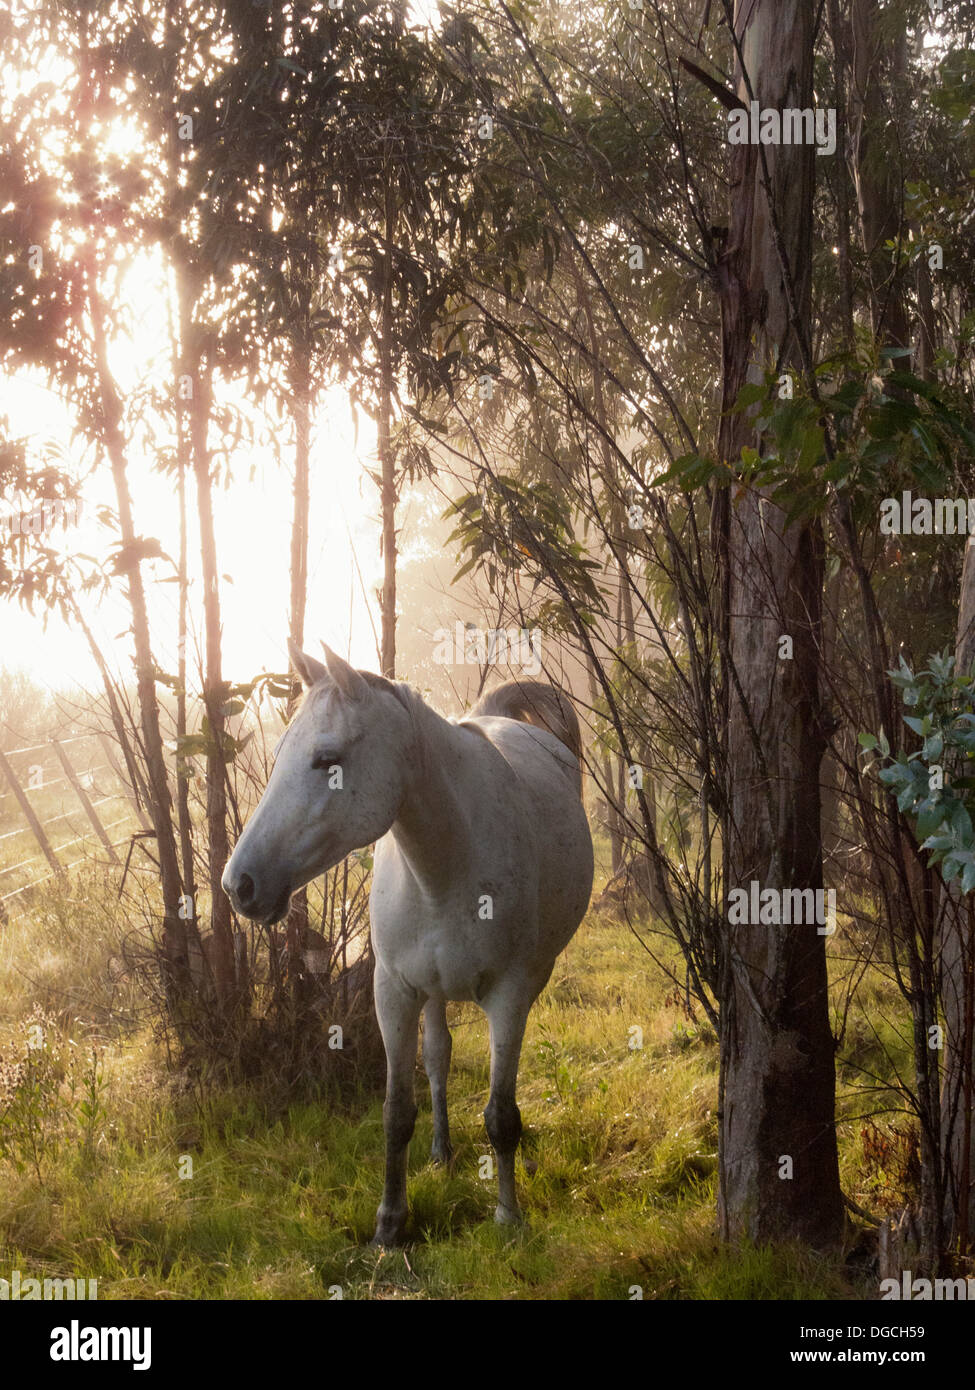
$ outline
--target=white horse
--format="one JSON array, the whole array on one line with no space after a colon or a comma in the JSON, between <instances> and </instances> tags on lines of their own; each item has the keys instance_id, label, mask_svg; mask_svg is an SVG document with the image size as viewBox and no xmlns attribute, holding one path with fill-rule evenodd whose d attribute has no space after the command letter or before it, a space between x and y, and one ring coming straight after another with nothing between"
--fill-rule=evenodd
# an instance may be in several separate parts
<instances>
[{"instance_id":1,"label":"white horse","mask_svg":"<svg viewBox=\"0 0 975 1390\"><path fill-rule=\"evenodd\" d=\"M578 722L569 700L548 684L512 681L491 692L459 723L438 716L410 687L355 669L326 647L326 666L290 645L292 662L309 693L277 747L269 782L227 865L221 882L237 913L268 925L282 920L293 892L335 865L348 853L377 841L370 901L377 1015L387 1057L385 1185L373 1243L387 1245L402 1241L407 1215L407 1153L415 1122L414 1078L420 1013L424 1013L423 1061L430 1081L434 1117L433 1160L446 1163L451 1154L445 1097L452 1042L446 1019L446 1001L476 1001L490 1020L491 1090L484 1118L499 1168L498 1222L520 1222L514 1177L515 1152L523 1129L514 1090L528 1012L587 910L594 876L592 841L581 799L581 741Z\"/></svg>"}]
</instances>

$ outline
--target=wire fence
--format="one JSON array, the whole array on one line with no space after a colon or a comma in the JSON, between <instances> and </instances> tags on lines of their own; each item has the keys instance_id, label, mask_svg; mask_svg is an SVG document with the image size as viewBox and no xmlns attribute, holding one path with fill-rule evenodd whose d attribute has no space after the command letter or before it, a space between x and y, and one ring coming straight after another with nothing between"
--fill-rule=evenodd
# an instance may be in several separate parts
<instances>
[{"instance_id":1,"label":"wire fence","mask_svg":"<svg viewBox=\"0 0 975 1390\"><path fill-rule=\"evenodd\" d=\"M148 822L122 769L112 737L104 733L84 733L62 739L51 738L41 743L0 752L0 922L7 920L25 906L31 890L55 878L67 883L70 872L85 863L122 868L121 848L148 829Z\"/></svg>"}]
</instances>

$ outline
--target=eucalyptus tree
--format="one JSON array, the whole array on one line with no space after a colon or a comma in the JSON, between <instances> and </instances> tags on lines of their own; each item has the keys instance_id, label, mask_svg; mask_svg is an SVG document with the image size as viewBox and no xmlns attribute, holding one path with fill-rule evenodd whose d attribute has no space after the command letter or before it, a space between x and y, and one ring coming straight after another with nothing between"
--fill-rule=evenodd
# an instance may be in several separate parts
<instances>
[{"instance_id":1,"label":"eucalyptus tree","mask_svg":"<svg viewBox=\"0 0 975 1390\"><path fill-rule=\"evenodd\" d=\"M439 59L425 27L408 22L401 0L356 14L339 11L304 26L298 34L294 58L304 85L296 126L295 185L285 200L292 226L299 220L330 255L327 275L334 326L328 364L355 406L362 406L376 424L378 469L370 474L379 491L382 559L380 667L387 676L395 673L397 529L396 509L402 482L433 469L424 422L417 419L415 398L432 386L449 391L459 354L437 354L434 338L444 306L460 284L451 262L451 248L462 245L476 221L476 209L458 193L472 161L475 132L470 86Z\"/></svg>"},{"instance_id":2,"label":"eucalyptus tree","mask_svg":"<svg viewBox=\"0 0 975 1390\"><path fill-rule=\"evenodd\" d=\"M104 17L89 8L75 13L37 4L12 19L7 31L8 55L29 72L40 46L48 58L68 63L69 71L60 83L38 82L11 96L6 111L3 281L11 311L3 329L3 356L7 365L41 367L73 410L78 432L109 465L116 495L118 540L104 571L123 583L130 608L148 804L157 849L163 902L163 957L166 988L175 1010L189 989L187 934L180 912L182 889L171 816L171 800L162 743L143 564L161 553L158 541L136 533L126 443L125 404L108 356L114 306L108 303L107 284L127 256L145 243L142 200L146 179L138 157L119 156L99 141L97 134L114 114L109 37ZM44 597L49 604L73 605L69 584L47 567ZM24 577L13 584L23 595Z\"/></svg>"},{"instance_id":3,"label":"eucalyptus tree","mask_svg":"<svg viewBox=\"0 0 975 1390\"><path fill-rule=\"evenodd\" d=\"M115 484L122 546L112 560L115 574L125 577L131 606L150 809L160 857L167 953L176 957L186 977L188 921L196 931L192 855L184 842L183 879L178 868L155 685L162 673L154 654L141 564L161 552L159 541L136 536L126 452L134 431L134 402L125 403L109 362L115 315L125 310L108 298L111 277L126 260L161 252L176 280L176 344L169 392L154 401L156 412L172 421L180 489L188 475L195 477L204 585L204 749L207 759L208 873L211 889L214 979L221 1008L232 1011L242 1001L230 907L218 884L228 852L226 766L236 747L224 724L229 689L221 670L220 580L212 502L216 466L210 430L228 424L226 407L214 401L214 375L238 371L250 348L241 320L247 302L240 211L223 196L228 183L239 193L244 179L221 129L226 69L232 66L234 30L214 28L209 11L166 4L147 16L140 7L90 6L75 16L40 2L30 10L32 40L45 33L55 54L71 63L79 100L59 105L49 85L33 88L20 105L46 103L46 123L68 134L57 175L48 166L53 156L30 150L22 133L11 154L12 224L31 219L38 251L53 245L82 247L75 265L48 255L36 290L24 247L7 264L23 305L9 328L10 355L51 367L63 397L77 401L82 430L108 454ZM125 156L114 154L112 136L127 122L130 145ZM257 185L259 151L249 144L251 184ZM247 33L255 18L236 9L235 17ZM180 688L185 690L185 654L180 650Z\"/></svg>"},{"instance_id":4,"label":"eucalyptus tree","mask_svg":"<svg viewBox=\"0 0 975 1390\"><path fill-rule=\"evenodd\" d=\"M816 725L815 671L822 545L816 521L772 521L779 560L746 565L754 541L744 519L760 516L758 489L748 489L732 513L724 488L711 484L712 551L700 544L701 509L689 494L712 476L692 420L718 432L718 454L732 470L755 428L743 415L727 414L722 428L698 381L723 379L724 409L730 412L752 366L753 332L765 343L755 366L807 365L810 313L813 149L790 147L772 180L751 146L731 170L730 226L720 228L725 122L712 112L707 133L693 84L680 86L668 46L679 37L679 19L669 6L653 6L658 31L637 36L657 65L616 88L600 72L598 102L557 64L572 47L555 20L532 27L523 11L503 8L510 36L532 78L498 116L506 140L493 165L530 190L564 265L574 262L619 353L599 350L537 288L478 286L469 294L533 395L536 373L548 383L586 464L593 444L605 444L619 474L602 478L603 497L625 501L619 479L629 477L644 505L635 548L580 488L583 515L614 550L657 548L676 597L674 630L668 633L644 583L628 586L675 686L686 748L699 775L698 869L689 877L680 841L672 858L661 849L646 788L634 787L640 829L654 864L661 904L702 1002L721 1023L721 1209L725 1231L763 1239L791 1233L825 1244L837 1237L842 1217L833 1111L833 1051L827 1006L824 942L812 922L792 931L770 957L768 928L730 929L724 898L741 879L761 878L774 887L821 888L818 766L824 744ZM739 108L751 80L777 108L790 96L812 105L813 32L808 13L789 10L795 29L760 4L742 10L729 57L746 75L737 94L708 79ZM518 540L574 620L578 641L593 663L620 751L635 766L640 716L595 649L591 607L572 575L572 547L521 499L513 505ZM644 267L652 260L682 267L686 280L711 282L722 312L722 333L693 360L694 396L673 366L682 361L681 333L661 323L619 271ZM792 686L778 680L776 643L761 645L783 604L796 608L785 626L799 647ZM658 216L652 189L631 175L649 150L654 177L684 188L674 216ZM643 441L624 449L597 397L609 381ZM652 485L662 472L683 491L683 505L671 515ZM462 538L473 558L487 555L475 532L484 522L471 501ZM666 682L645 662L658 707L668 708ZM772 700L776 710L762 723L756 702ZM713 862L716 811L723 867ZM570 176L585 164L592 189Z\"/></svg>"},{"instance_id":5,"label":"eucalyptus tree","mask_svg":"<svg viewBox=\"0 0 975 1390\"><path fill-rule=\"evenodd\" d=\"M964 101L964 63L925 55L931 12L915 3L885 7L880 22L896 58L898 23L914 35L905 104L895 59L882 56L855 93L849 3L821 8L831 23L801 32L805 97L824 107L835 96L839 135L835 157L811 162L821 176L812 197L808 149L787 151L806 172L790 184L763 178L781 152L738 151L753 177L742 197L741 169L729 164L724 120L748 95L734 88L742 41L731 5L707 7L713 27L689 34L674 7L652 4L623 35L540 5L475 16L511 75L502 95L486 89L502 137L483 167L498 221L495 245L484 235L469 273L465 329L484 355L495 353L509 404L494 415L468 395L460 411L471 468L499 484L493 428L511 422L508 455L532 481L547 471L573 499L575 519L611 554L621 547L633 568L648 560L657 596L642 578L631 585L632 606L656 638L674 689L646 659L626 663L640 679L658 728L683 727L678 765L696 772L700 866L712 841L725 866L690 875L703 893L681 896L687 856L654 847L652 817L641 804L629 823L652 849L678 913L663 913L686 951L693 981L708 981L725 1015L723 1075L734 1070L734 1005L755 1016L754 981L768 929L735 933L745 952L736 958L725 903L750 835L781 869L791 853L812 884L820 874L821 758L827 746L845 784L842 819L875 853L857 887L879 903L894 975L903 982L915 1022L915 1085L903 1097L921 1119L925 1210L938 1207L937 1068L923 1042L933 985L929 914L902 813L888 814L857 761L855 735L873 709L891 719L886 651L904 636L950 630L949 594L958 559L905 537L898 552L933 557L902 581L877 532L878 501L899 480L945 481L949 439L963 440L943 404L898 367L876 292L898 285L906 323L918 325L930 371L943 332L942 371L964 381L969 358L956 308L966 303L966 252L958 218L960 184L937 166L965 166L951 130L939 134L936 156L923 159L918 127ZM779 1114L765 1130L803 1149L806 1209L768 1154L756 1159L750 1122L721 1138L726 1227L834 1239L840 1219L832 1109L832 1055L822 943L805 930L776 955L782 1020L802 1002L816 1113L802 1116L784 1066ZM514 518L470 495L460 537L489 582L499 555L528 568L572 611L556 545L526 502ZM860 220L878 213L862 198L877 170L863 168L878 111L893 114L909 213L892 241L872 237ZM594 457L615 458L623 478L648 524L613 537L605 495L580 483ZM958 268L929 288L900 269L911 235L932 241L938 220L950 230ZM743 527L755 510L774 521L795 567L763 565ZM769 698L794 735L772 750L750 727L763 676L775 677ZM630 755L641 714L617 678L604 686L606 711ZM783 773L775 815L763 826L750 759L770 756ZM759 54L757 82L783 70L760 38L779 32L768 8L743 6ZM753 663L752 639L772 621L790 639L792 664ZM675 280L684 303L663 321L651 295L662 274ZM577 638L582 651L604 641L579 590ZM638 292L619 276L621 231L625 252L650 270ZM760 1040L745 1059L753 1067L779 1064ZM597 305L598 347L582 332L589 303ZM670 596L679 617L672 637L658 630ZM825 579L825 545L829 558L828 626L818 616ZM472 68L491 64L457 45L453 57ZM935 582L940 605L919 621L915 594L929 607ZM788 377L797 399L776 401L779 377ZM769 350L759 361L750 340L754 328ZM662 210L653 195L662 186L676 193ZM739 1074L733 1091L747 1102L750 1082ZM634 450L620 422L645 435ZM503 545L513 521L521 524L516 545ZM939 65L948 79L940 92L930 78ZM712 389L723 380L720 425ZM935 1234L929 1224L925 1258L934 1258ZM566 286L584 287L575 307ZM843 144L843 128L865 138Z\"/></svg>"},{"instance_id":6,"label":"eucalyptus tree","mask_svg":"<svg viewBox=\"0 0 975 1390\"><path fill-rule=\"evenodd\" d=\"M819 690L824 542L818 518L793 519L769 491L750 487L733 508L724 490L717 532L723 586L722 641L726 663L727 758L734 777L724 831L725 881L729 889L760 884L763 893L823 891L820 772L827 737ZM810 918L782 932L751 913L731 926L722 994L721 1215L726 1233L745 1231L760 1241L792 1233L819 1245L839 1238L843 1220L835 1126L834 1048L829 1016L824 927ZM816 148L805 143L790 145L741 144L733 151L731 218L721 272L724 419L718 442L718 459L731 461L766 447L750 413L736 408L747 383L764 392L769 371L779 380L811 372L812 243ZM814 16L809 5L736 4L732 22L738 105L775 111L813 109ZM790 660L782 660L784 635Z\"/></svg>"}]
</instances>

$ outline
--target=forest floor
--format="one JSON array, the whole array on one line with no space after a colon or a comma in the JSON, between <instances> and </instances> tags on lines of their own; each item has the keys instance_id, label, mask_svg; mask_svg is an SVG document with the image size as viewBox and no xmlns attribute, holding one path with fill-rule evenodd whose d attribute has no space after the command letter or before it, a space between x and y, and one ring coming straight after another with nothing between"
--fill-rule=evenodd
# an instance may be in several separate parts
<instances>
[{"instance_id":1,"label":"forest floor","mask_svg":"<svg viewBox=\"0 0 975 1390\"><path fill-rule=\"evenodd\" d=\"M0 928L0 1276L96 1278L99 1299L768 1299L877 1297L864 1226L852 1225L845 1248L829 1259L794 1246L728 1249L715 1234L717 1039L698 1009L693 1015L629 928L594 909L561 959L528 1024L518 1091L526 1132L516 1168L526 1227L495 1227L496 1184L482 1118L488 1087L487 1026L475 1006L452 1006L454 1053L448 1089L455 1159L449 1172L429 1163L432 1124L426 1080L418 1069L419 1116L409 1158L410 1242L401 1252L369 1248L384 1163L380 1096L283 1103L268 1083L221 1090L177 1084L139 1014L133 985L117 967L123 932L108 886L91 881L71 897L38 895L28 919ZM845 987L855 966L843 958L843 925L831 943L835 1028L846 1018L838 1060L839 1138L844 1192L878 1216L902 1203L915 1174L914 1136L893 1073L910 1076L910 1030L897 988L871 967L847 1012ZM655 952L667 959L667 943L648 937Z\"/></svg>"}]
</instances>

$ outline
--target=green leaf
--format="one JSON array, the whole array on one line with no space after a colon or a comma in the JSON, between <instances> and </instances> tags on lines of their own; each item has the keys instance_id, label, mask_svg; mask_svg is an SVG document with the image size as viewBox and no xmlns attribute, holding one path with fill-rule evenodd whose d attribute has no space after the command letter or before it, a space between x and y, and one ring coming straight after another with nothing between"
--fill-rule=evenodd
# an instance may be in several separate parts
<instances>
[{"instance_id":1,"label":"green leaf","mask_svg":"<svg viewBox=\"0 0 975 1390\"><path fill-rule=\"evenodd\" d=\"M957 876L961 867L956 859L949 855L944 860L941 867L943 880L947 885Z\"/></svg>"},{"instance_id":2,"label":"green leaf","mask_svg":"<svg viewBox=\"0 0 975 1390\"><path fill-rule=\"evenodd\" d=\"M934 805L922 811L918 817L916 828L916 833L919 838L924 839L934 835L940 828L944 819L943 808L939 805Z\"/></svg>"},{"instance_id":3,"label":"green leaf","mask_svg":"<svg viewBox=\"0 0 975 1390\"><path fill-rule=\"evenodd\" d=\"M740 413L753 405L765 400L769 394L769 388L768 384L746 383L739 391L736 400L729 413Z\"/></svg>"}]
</instances>

